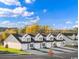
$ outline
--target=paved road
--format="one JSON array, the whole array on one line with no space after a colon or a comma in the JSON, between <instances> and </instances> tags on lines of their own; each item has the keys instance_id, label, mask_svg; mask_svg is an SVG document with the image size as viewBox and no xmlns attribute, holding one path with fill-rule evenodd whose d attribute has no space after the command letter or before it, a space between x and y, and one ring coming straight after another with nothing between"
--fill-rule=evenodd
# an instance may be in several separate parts
<instances>
[{"instance_id":1,"label":"paved road","mask_svg":"<svg viewBox=\"0 0 79 59\"><path fill-rule=\"evenodd\" d=\"M61 56L65 58L66 59L70 59L68 58L72 59L70 58L74 59L72 58L77 59L78 59L78 51L75 52L73 53L74 52L70 53L66 53L58 54L58 56Z\"/></svg>"},{"instance_id":2,"label":"paved road","mask_svg":"<svg viewBox=\"0 0 79 59\"><path fill-rule=\"evenodd\" d=\"M65 52L71 53L69 52L74 52L74 51L66 49L58 48L52 48L52 50L56 50L59 51L64 52L67 53Z\"/></svg>"},{"instance_id":3,"label":"paved road","mask_svg":"<svg viewBox=\"0 0 79 59\"><path fill-rule=\"evenodd\" d=\"M54 48L53 51L55 54L51 56L48 56L48 53L47 53L49 49L45 49L35 50L30 50L28 51L33 53L33 55L22 55L8 54L0 54L0 59L74 59L72 58L77 59L78 55L78 50L73 48L65 48L67 49L63 48ZM62 51L66 51L66 53L64 52L60 52ZM57 50L54 50L55 49ZM69 49L69 50L68 51L68 49ZM73 49L73 50L72 51L72 49ZM40 52L40 50L41 50L41 51ZM2 52L1 51L1 53L2 53ZM3 53L4 53L4 52L3 51Z\"/></svg>"},{"instance_id":4,"label":"paved road","mask_svg":"<svg viewBox=\"0 0 79 59\"><path fill-rule=\"evenodd\" d=\"M47 55L47 53L41 52L42 51L32 50L26 50L29 52L35 55Z\"/></svg>"},{"instance_id":5,"label":"paved road","mask_svg":"<svg viewBox=\"0 0 79 59\"><path fill-rule=\"evenodd\" d=\"M49 55L45 56L33 55L10 55L6 54L4 55L0 55L0 59L69 59L73 58L77 59L78 56L76 55L79 53L76 52L74 53L66 53L58 54L51 56L47 56Z\"/></svg>"},{"instance_id":6,"label":"paved road","mask_svg":"<svg viewBox=\"0 0 79 59\"><path fill-rule=\"evenodd\" d=\"M75 51L79 49L78 48L74 48L64 47L57 47L59 48L69 50Z\"/></svg>"},{"instance_id":7,"label":"paved road","mask_svg":"<svg viewBox=\"0 0 79 59\"><path fill-rule=\"evenodd\" d=\"M56 54L60 53L64 53L63 52L55 50L52 50L52 52ZM43 51L48 52L50 50L48 49L38 49L39 51Z\"/></svg>"},{"instance_id":8,"label":"paved road","mask_svg":"<svg viewBox=\"0 0 79 59\"><path fill-rule=\"evenodd\" d=\"M59 54L66 53L71 53L77 51L79 49L74 48L65 47L61 48L52 48L52 52L55 54ZM43 49L45 48L34 50L38 52L36 54L40 54L39 52L42 52L41 55L44 55L44 53L48 53L49 49ZM31 52L35 54L35 52L34 53L33 51Z\"/></svg>"}]
</instances>

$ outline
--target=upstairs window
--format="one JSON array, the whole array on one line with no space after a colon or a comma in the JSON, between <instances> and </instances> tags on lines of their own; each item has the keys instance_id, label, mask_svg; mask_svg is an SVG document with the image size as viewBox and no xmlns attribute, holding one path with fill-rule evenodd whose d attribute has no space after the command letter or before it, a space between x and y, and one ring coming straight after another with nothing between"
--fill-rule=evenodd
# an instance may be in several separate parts
<instances>
[{"instance_id":1,"label":"upstairs window","mask_svg":"<svg viewBox=\"0 0 79 59\"><path fill-rule=\"evenodd\" d=\"M39 40L43 40L43 38L41 37L39 37Z\"/></svg>"},{"instance_id":2,"label":"upstairs window","mask_svg":"<svg viewBox=\"0 0 79 59\"><path fill-rule=\"evenodd\" d=\"M53 37L50 37L50 40L53 40Z\"/></svg>"},{"instance_id":3,"label":"upstairs window","mask_svg":"<svg viewBox=\"0 0 79 59\"><path fill-rule=\"evenodd\" d=\"M31 41L31 38L27 38L27 42Z\"/></svg>"}]
</instances>

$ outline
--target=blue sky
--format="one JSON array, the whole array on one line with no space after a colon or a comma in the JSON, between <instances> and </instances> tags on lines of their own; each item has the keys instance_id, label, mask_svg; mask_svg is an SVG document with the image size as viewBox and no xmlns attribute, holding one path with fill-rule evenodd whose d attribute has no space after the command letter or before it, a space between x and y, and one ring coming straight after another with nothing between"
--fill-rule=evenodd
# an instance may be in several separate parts
<instances>
[{"instance_id":1,"label":"blue sky","mask_svg":"<svg viewBox=\"0 0 79 59\"><path fill-rule=\"evenodd\" d=\"M24 26L26 25L30 25L36 23L40 24L41 25L48 25L48 26L60 29L77 27L77 23L78 23L77 19L78 15L78 1L76 0L0 0L0 24L1 22L0 27L19 27L19 28Z\"/></svg>"}]
</instances>

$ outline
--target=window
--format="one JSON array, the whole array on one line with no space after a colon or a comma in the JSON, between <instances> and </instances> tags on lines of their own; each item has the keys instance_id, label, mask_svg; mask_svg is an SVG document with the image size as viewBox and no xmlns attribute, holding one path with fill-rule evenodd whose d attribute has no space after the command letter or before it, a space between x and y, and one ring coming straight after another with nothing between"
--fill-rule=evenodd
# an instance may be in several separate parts
<instances>
[{"instance_id":1,"label":"window","mask_svg":"<svg viewBox=\"0 0 79 59\"><path fill-rule=\"evenodd\" d=\"M53 37L50 37L50 40L53 40Z\"/></svg>"},{"instance_id":2,"label":"window","mask_svg":"<svg viewBox=\"0 0 79 59\"><path fill-rule=\"evenodd\" d=\"M41 37L39 37L39 40L43 40L43 38Z\"/></svg>"},{"instance_id":3,"label":"window","mask_svg":"<svg viewBox=\"0 0 79 59\"><path fill-rule=\"evenodd\" d=\"M60 36L60 40L63 40L62 36L61 38Z\"/></svg>"},{"instance_id":4,"label":"window","mask_svg":"<svg viewBox=\"0 0 79 59\"><path fill-rule=\"evenodd\" d=\"M30 44L30 48L33 49L34 49L34 45L32 44Z\"/></svg>"},{"instance_id":5,"label":"window","mask_svg":"<svg viewBox=\"0 0 79 59\"><path fill-rule=\"evenodd\" d=\"M33 47L33 44L30 44L30 47Z\"/></svg>"},{"instance_id":6,"label":"window","mask_svg":"<svg viewBox=\"0 0 79 59\"><path fill-rule=\"evenodd\" d=\"M27 42L31 41L31 39L29 38L27 38Z\"/></svg>"},{"instance_id":7,"label":"window","mask_svg":"<svg viewBox=\"0 0 79 59\"><path fill-rule=\"evenodd\" d=\"M43 43L42 46L45 46L45 43Z\"/></svg>"}]
</instances>

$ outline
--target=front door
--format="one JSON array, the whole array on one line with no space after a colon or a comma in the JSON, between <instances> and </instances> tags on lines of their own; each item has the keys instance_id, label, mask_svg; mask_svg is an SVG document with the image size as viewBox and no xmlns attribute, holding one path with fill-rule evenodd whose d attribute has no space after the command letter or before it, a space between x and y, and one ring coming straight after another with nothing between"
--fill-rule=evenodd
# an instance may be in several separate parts
<instances>
[{"instance_id":1,"label":"front door","mask_svg":"<svg viewBox=\"0 0 79 59\"><path fill-rule=\"evenodd\" d=\"M30 49L34 49L34 45L32 44L30 44Z\"/></svg>"},{"instance_id":2,"label":"front door","mask_svg":"<svg viewBox=\"0 0 79 59\"><path fill-rule=\"evenodd\" d=\"M46 48L45 43L42 43L43 48Z\"/></svg>"}]
</instances>

